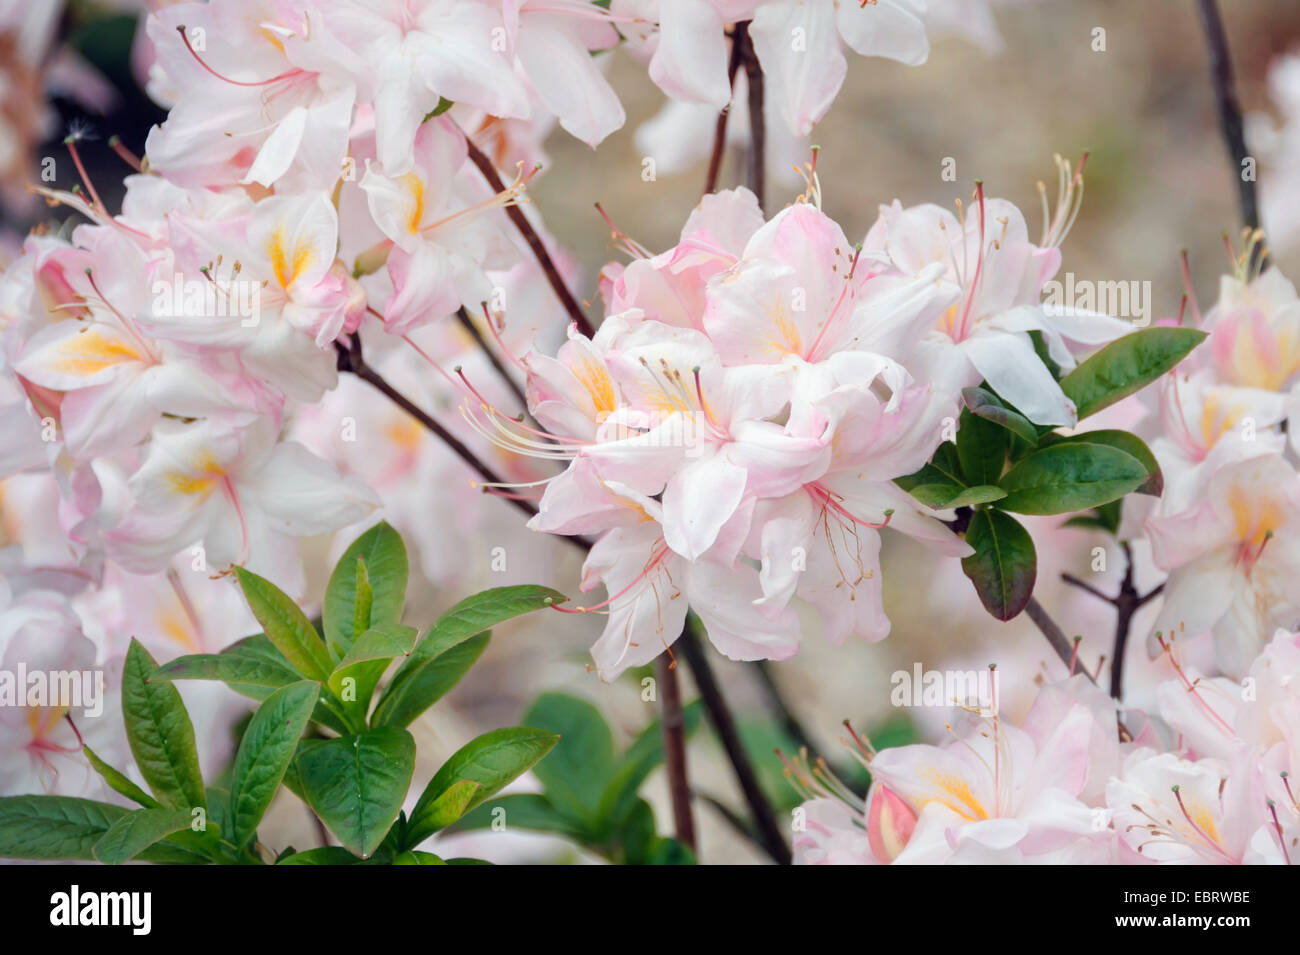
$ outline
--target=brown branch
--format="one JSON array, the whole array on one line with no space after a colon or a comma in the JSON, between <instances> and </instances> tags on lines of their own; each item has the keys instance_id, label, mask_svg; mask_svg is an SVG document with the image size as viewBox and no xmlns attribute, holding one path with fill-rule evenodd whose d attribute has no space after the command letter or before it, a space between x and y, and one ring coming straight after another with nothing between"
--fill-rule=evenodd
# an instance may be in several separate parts
<instances>
[{"instance_id":1,"label":"brown branch","mask_svg":"<svg viewBox=\"0 0 1300 955\"><path fill-rule=\"evenodd\" d=\"M581 333L589 337L594 336L594 327L565 283L543 242L521 209L514 204L505 208L507 215L528 244L556 295ZM468 156L494 190L499 193L505 191L506 187L496 170L490 158L479 149L466 133L465 138L468 145Z\"/></svg>"},{"instance_id":2,"label":"brown branch","mask_svg":"<svg viewBox=\"0 0 1300 955\"><path fill-rule=\"evenodd\" d=\"M661 727L665 758L665 768L668 780L677 840L695 852L697 847L685 753L685 723L675 660L667 653L662 653L656 660L656 671L661 703Z\"/></svg>"},{"instance_id":3,"label":"brown branch","mask_svg":"<svg viewBox=\"0 0 1300 955\"><path fill-rule=\"evenodd\" d=\"M1208 48L1211 79L1218 109L1221 130L1230 159L1234 165L1234 174L1238 180L1238 194L1241 217L1246 227L1253 230L1260 226L1255 181L1242 176L1244 162L1249 156L1245 139L1241 108L1236 94L1234 73L1225 30L1216 0L1197 0L1197 8Z\"/></svg>"},{"instance_id":4,"label":"brown branch","mask_svg":"<svg viewBox=\"0 0 1300 955\"><path fill-rule=\"evenodd\" d=\"M1135 612L1163 592L1164 584L1159 585L1145 595L1140 594L1136 588L1133 576L1134 565L1131 548L1127 541L1120 541L1126 562L1125 572L1116 595L1112 597L1068 573L1061 574L1064 581L1085 591L1116 608L1116 623L1111 664L1110 695L1118 701L1122 700L1123 672L1126 648Z\"/></svg>"},{"instance_id":5,"label":"brown branch","mask_svg":"<svg viewBox=\"0 0 1300 955\"><path fill-rule=\"evenodd\" d=\"M748 110L750 126L750 142L747 159L747 185L757 198L760 210L764 209L765 191L765 157L764 80L762 69L755 53L749 33L749 21L743 21L735 26L733 42L741 48L741 60L747 77L748 97Z\"/></svg>"},{"instance_id":6,"label":"brown branch","mask_svg":"<svg viewBox=\"0 0 1300 955\"><path fill-rule=\"evenodd\" d=\"M781 864L791 864L791 853L777 824L771 805L762 791L752 764L744 748L730 710L721 692L707 655L702 649L689 619L678 645L690 668L711 723L731 763L754 822L758 842L773 860Z\"/></svg>"},{"instance_id":7,"label":"brown branch","mask_svg":"<svg viewBox=\"0 0 1300 955\"><path fill-rule=\"evenodd\" d=\"M360 334L353 334L349 346L336 342L339 371L350 372L371 385L413 417L442 441L489 484L503 484L503 479L452 433L393 387L381 374L366 364L363 357ZM531 518L538 512L528 501L508 497L509 502Z\"/></svg>"},{"instance_id":8,"label":"brown branch","mask_svg":"<svg viewBox=\"0 0 1300 955\"><path fill-rule=\"evenodd\" d=\"M1035 597L1031 597L1026 607L1025 611L1073 675L1077 661L1074 643L1066 638L1064 633ZM1117 728L1121 741L1130 741L1134 738L1117 713ZM1079 666L1078 669L1094 686L1098 686L1097 680L1085 667Z\"/></svg>"},{"instance_id":9,"label":"brown branch","mask_svg":"<svg viewBox=\"0 0 1300 955\"><path fill-rule=\"evenodd\" d=\"M520 402L524 413L528 414L528 404L526 396L523 390L482 335L465 308L461 306L456 313L457 319L462 326L470 335L478 346L482 350L497 373L512 393Z\"/></svg>"},{"instance_id":10,"label":"brown branch","mask_svg":"<svg viewBox=\"0 0 1300 955\"><path fill-rule=\"evenodd\" d=\"M704 192L705 196L716 191L726 144L726 135L731 106L730 101L720 112L715 124L714 140L709 162ZM728 67L728 88L734 91L735 78L741 64L743 48L733 33L733 40Z\"/></svg>"}]
</instances>

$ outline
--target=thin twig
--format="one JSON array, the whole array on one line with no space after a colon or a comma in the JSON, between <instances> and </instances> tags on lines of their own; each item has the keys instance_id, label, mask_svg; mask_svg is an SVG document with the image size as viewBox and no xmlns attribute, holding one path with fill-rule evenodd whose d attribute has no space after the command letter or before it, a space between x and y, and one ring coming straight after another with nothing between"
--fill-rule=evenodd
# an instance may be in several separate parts
<instances>
[{"instance_id":1,"label":"thin twig","mask_svg":"<svg viewBox=\"0 0 1300 955\"><path fill-rule=\"evenodd\" d=\"M1239 203L1243 224L1252 231L1260 226L1254 177L1244 177L1245 162L1249 157L1245 140L1242 114L1235 87L1234 73L1225 30L1216 0L1198 0L1198 10L1209 53L1211 79L1218 108L1221 129L1238 184Z\"/></svg>"},{"instance_id":2,"label":"thin twig","mask_svg":"<svg viewBox=\"0 0 1300 955\"><path fill-rule=\"evenodd\" d=\"M733 42L740 47L742 64L746 72L750 131L750 142L747 160L747 185L756 196L761 211L765 204L765 158L764 79L762 70L749 35L749 20L736 24Z\"/></svg>"},{"instance_id":3,"label":"thin twig","mask_svg":"<svg viewBox=\"0 0 1300 955\"><path fill-rule=\"evenodd\" d=\"M378 372L366 364L363 358L360 335L354 334L348 347L336 341L339 371L350 372L370 384L422 424L428 430L433 433L489 484L502 484L503 479L452 433L398 391ZM530 517L537 513L536 509L527 501L516 498L505 498L514 506Z\"/></svg>"},{"instance_id":4,"label":"thin twig","mask_svg":"<svg viewBox=\"0 0 1300 955\"><path fill-rule=\"evenodd\" d=\"M675 662L669 653L663 653L655 660L661 707L661 728L665 759L665 768L669 786L677 840L695 851L697 846L691 803L691 793L687 772L685 746L685 726L680 689Z\"/></svg>"},{"instance_id":5,"label":"thin twig","mask_svg":"<svg viewBox=\"0 0 1300 955\"><path fill-rule=\"evenodd\" d=\"M716 191L726 144L726 135L731 106L730 101L719 113L715 125L714 140L709 162L704 192L705 196ZM733 33L733 40L728 67L728 87L734 94L735 78L741 64L742 54L742 46Z\"/></svg>"},{"instance_id":6,"label":"thin twig","mask_svg":"<svg viewBox=\"0 0 1300 955\"><path fill-rule=\"evenodd\" d=\"M1065 582L1082 589L1116 608L1116 623L1111 664L1110 695L1119 702L1123 699L1123 672L1125 653L1134 615L1140 608L1163 592L1164 584L1159 585L1145 595L1139 594L1134 581L1134 563L1130 543L1121 540L1120 544L1126 560L1125 572L1116 595L1112 597L1067 572L1061 575Z\"/></svg>"},{"instance_id":7,"label":"thin twig","mask_svg":"<svg viewBox=\"0 0 1300 955\"><path fill-rule=\"evenodd\" d=\"M543 242L521 209L515 205L505 207L506 214L528 244L559 300L581 333L589 337L594 336L594 327L583 311L579 303L565 283ZM466 133L469 158L494 190L499 193L506 189L490 158L477 147Z\"/></svg>"},{"instance_id":8,"label":"thin twig","mask_svg":"<svg viewBox=\"0 0 1300 955\"><path fill-rule=\"evenodd\" d=\"M762 791L752 764L744 748L732 715L719 687L707 655L701 648L693 628L689 624L678 644L689 666L712 725L730 761L754 822L759 843L773 860L781 864L790 864L791 853L777 825L771 805Z\"/></svg>"},{"instance_id":9,"label":"thin twig","mask_svg":"<svg viewBox=\"0 0 1300 955\"><path fill-rule=\"evenodd\" d=\"M499 376L521 404L524 413L528 414L528 403L524 392L478 329L465 307L461 306L456 313L457 319L462 326L470 335L486 356Z\"/></svg>"},{"instance_id":10,"label":"thin twig","mask_svg":"<svg viewBox=\"0 0 1300 955\"><path fill-rule=\"evenodd\" d=\"M1066 638L1064 633L1053 620L1037 599L1031 596L1026 606L1025 611L1072 674L1077 661L1074 643ZM1117 714L1117 728L1122 741L1133 740L1132 735ZM1094 686L1098 685L1095 676L1081 665L1078 669Z\"/></svg>"}]
</instances>

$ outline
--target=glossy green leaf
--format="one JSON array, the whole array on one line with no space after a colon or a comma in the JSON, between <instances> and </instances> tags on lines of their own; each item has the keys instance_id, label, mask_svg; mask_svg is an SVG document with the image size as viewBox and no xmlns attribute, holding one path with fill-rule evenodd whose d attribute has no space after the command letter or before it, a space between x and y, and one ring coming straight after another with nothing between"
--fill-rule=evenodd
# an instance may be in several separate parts
<instances>
[{"instance_id":1,"label":"glossy green leaf","mask_svg":"<svg viewBox=\"0 0 1300 955\"><path fill-rule=\"evenodd\" d=\"M129 814L130 810L116 805L81 798L44 795L0 796L0 858L36 860L94 861L94 846L114 823Z\"/></svg>"},{"instance_id":2,"label":"glossy green leaf","mask_svg":"<svg viewBox=\"0 0 1300 955\"><path fill-rule=\"evenodd\" d=\"M145 808L160 808L160 803L144 791L128 777L102 760L89 746L83 745L82 751L95 771L102 777L110 788Z\"/></svg>"},{"instance_id":3,"label":"glossy green leaf","mask_svg":"<svg viewBox=\"0 0 1300 955\"><path fill-rule=\"evenodd\" d=\"M103 864L116 865L129 861L170 834L183 830L188 831L192 820L190 813L184 810L160 808L135 810L117 819L94 845L94 857Z\"/></svg>"},{"instance_id":4,"label":"glossy green leaf","mask_svg":"<svg viewBox=\"0 0 1300 955\"><path fill-rule=\"evenodd\" d=\"M988 612L998 619L1009 620L1021 612L1031 597L1036 575L1036 552L1029 532L1013 518L997 509L975 510L964 538L975 552L962 560L962 570L972 582L981 601Z\"/></svg>"},{"instance_id":5,"label":"glossy green leaf","mask_svg":"<svg viewBox=\"0 0 1300 955\"><path fill-rule=\"evenodd\" d=\"M1005 465L1009 441L1008 431L998 424L973 414L967 409L963 409L959 418L956 447L964 482L969 485L996 485Z\"/></svg>"},{"instance_id":6,"label":"glossy green leaf","mask_svg":"<svg viewBox=\"0 0 1300 955\"><path fill-rule=\"evenodd\" d=\"M1048 515L1074 512L1105 504L1135 490L1148 480L1148 472L1141 462L1130 454L1115 447L1079 442L1065 442L1039 449L1021 460L1001 479L1000 485L1008 495L997 504L1000 509L1030 515Z\"/></svg>"},{"instance_id":7,"label":"glossy green leaf","mask_svg":"<svg viewBox=\"0 0 1300 955\"><path fill-rule=\"evenodd\" d=\"M425 789L411 814L408 845L418 845L428 834L426 816L439 798L459 781L468 780L479 784L479 788L466 807L467 811L489 799L503 787L533 766L554 747L559 738L556 734L530 727L503 728L480 736L466 744L445 762Z\"/></svg>"},{"instance_id":8,"label":"glossy green leaf","mask_svg":"<svg viewBox=\"0 0 1300 955\"><path fill-rule=\"evenodd\" d=\"M455 686L481 655L490 641L490 634L486 632L461 642L435 657L423 659L418 666L404 672L400 669L389 685L374 712L372 720L374 725L407 726Z\"/></svg>"},{"instance_id":9,"label":"glossy green leaf","mask_svg":"<svg viewBox=\"0 0 1300 955\"><path fill-rule=\"evenodd\" d=\"M157 668L156 662L140 643L132 638L124 663L121 704L127 737L138 768L153 794L165 806L185 810L206 806L204 785L199 766L193 726L179 693L169 682L151 679Z\"/></svg>"},{"instance_id":10,"label":"glossy green leaf","mask_svg":"<svg viewBox=\"0 0 1300 955\"><path fill-rule=\"evenodd\" d=\"M612 733L600 711L588 701L564 693L545 693L538 697L522 718L526 725L549 731L559 736L559 741L546 758L537 765L535 772L552 804L557 808L589 823L594 823L605 790L615 773L616 765Z\"/></svg>"},{"instance_id":11,"label":"glossy green leaf","mask_svg":"<svg viewBox=\"0 0 1300 955\"><path fill-rule=\"evenodd\" d=\"M417 845L426 838L460 819L469 808L481 786L478 782L466 779L455 782L435 799L422 808L418 815L414 814L409 822L403 843L408 846Z\"/></svg>"},{"instance_id":12,"label":"glossy green leaf","mask_svg":"<svg viewBox=\"0 0 1300 955\"><path fill-rule=\"evenodd\" d=\"M1103 429L1071 435L1052 434L1044 437L1041 445L1045 447L1062 443L1076 443L1101 444L1116 448L1131 455L1141 463L1146 471L1147 480L1135 492L1159 497L1163 492L1163 476L1156 458L1144 441L1136 435L1126 431L1114 429Z\"/></svg>"},{"instance_id":13,"label":"glossy green leaf","mask_svg":"<svg viewBox=\"0 0 1300 955\"><path fill-rule=\"evenodd\" d=\"M358 734L314 742L301 750L296 760L299 781L308 804L347 849L364 858L370 857L383 840L399 813L413 774L415 750L414 740L406 730L393 727L379 727Z\"/></svg>"},{"instance_id":14,"label":"glossy green leaf","mask_svg":"<svg viewBox=\"0 0 1300 955\"><path fill-rule=\"evenodd\" d=\"M464 815L454 825L455 831L487 829L495 825L504 825L506 830L513 828L554 833L580 840L589 834L580 822L556 809L543 793L518 793L492 797Z\"/></svg>"},{"instance_id":15,"label":"glossy green leaf","mask_svg":"<svg viewBox=\"0 0 1300 955\"><path fill-rule=\"evenodd\" d=\"M326 846L295 853L279 860L275 863L282 866L289 865L313 866L352 865L361 864L364 860L343 848L335 846Z\"/></svg>"},{"instance_id":16,"label":"glossy green leaf","mask_svg":"<svg viewBox=\"0 0 1300 955\"><path fill-rule=\"evenodd\" d=\"M1066 375L1060 382L1063 391L1074 403L1080 420L1136 392L1172 369L1180 362L1206 337L1206 333L1198 329L1162 326L1143 329L1124 336L1105 346Z\"/></svg>"},{"instance_id":17,"label":"glossy green leaf","mask_svg":"<svg viewBox=\"0 0 1300 955\"><path fill-rule=\"evenodd\" d=\"M319 682L325 681L333 667L333 663L320 637L306 616L293 600L267 580L236 565L235 572L248 604L254 615L262 625L266 636L292 667L305 678Z\"/></svg>"},{"instance_id":18,"label":"glossy green leaf","mask_svg":"<svg viewBox=\"0 0 1300 955\"><path fill-rule=\"evenodd\" d=\"M234 761L230 797L233 830L231 836L235 845L242 845L252 836L278 789L317 701L320 685L310 681L302 681L277 689L258 708L243 735Z\"/></svg>"},{"instance_id":19,"label":"glossy green leaf","mask_svg":"<svg viewBox=\"0 0 1300 955\"><path fill-rule=\"evenodd\" d=\"M489 589L461 601L444 614L416 645L411 654L397 670L375 709L372 720L375 725L405 726L447 692L471 665L486 644L486 637L477 644L477 652L466 651L440 661L449 652L501 622L566 600L563 595L549 588L530 585L520 585Z\"/></svg>"},{"instance_id":20,"label":"glossy green leaf","mask_svg":"<svg viewBox=\"0 0 1300 955\"><path fill-rule=\"evenodd\" d=\"M406 549L399 534L387 522L380 522L359 536L346 550L332 572L323 603L322 623L326 640L344 653L350 648L356 635L370 627L398 622L402 614L409 570ZM364 562L364 574L370 590L367 622L361 631L357 630L358 557Z\"/></svg>"},{"instance_id":21,"label":"glossy green leaf","mask_svg":"<svg viewBox=\"0 0 1300 955\"><path fill-rule=\"evenodd\" d=\"M976 386L963 389L962 394L966 407L973 414L999 425L1032 444L1036 444L1039 436L1037 427L1026 417L1004 403L993 393L987 389Z\"/></svg>"}]
</instances>

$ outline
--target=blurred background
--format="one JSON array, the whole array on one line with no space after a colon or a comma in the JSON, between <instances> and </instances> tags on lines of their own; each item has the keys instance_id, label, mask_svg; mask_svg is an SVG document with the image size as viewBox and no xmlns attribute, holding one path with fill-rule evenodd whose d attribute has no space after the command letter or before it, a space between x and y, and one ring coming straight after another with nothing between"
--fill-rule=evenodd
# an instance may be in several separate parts
<instances>
[{"instance_id":1,"label":"blurred background","mask_svg":"<svg viewBox=\"0 0 1300 955\"><path fill-rule=\"evenodd\" d=\"M770 120L769 214L804 190L788 167L818 144L823 206L853 240L867 232L880 204L966 201L975 179L1023 209L1033 238L1041 223L1036 182L1056 183L1052 155L1088 155L1084 206L1064 248L1064 268L1084 280L1151 280L1155 317L1175 314L1182 290L1177 254L1187 247L1202 307L1212 302L1226 262L1221 234L1239 230L1235 175L1221 137L1194 0L1011 0L994 4L1001 53L959 37L936 39L927 64L916 68L851 55L845 89L807 143L790 142ZM883 745L941 735L944 712L891 708L889 675L897 669L1000 665L1004 706L1015 714L1030 701L1036 679L1065 672L1028 621L999 624L984 614L955 560L938 562L909 541L885 533L884 579L893 635L880 645L827 646L812 626L798 657L766 668L794 717L823 752L841 765L850 762L839 743L845 718ZM547 140L548 166L529 191L548 228L581 266L580 295L597 311L596 278L602 265L618 256L592 202L599 201L619 228L654 252L670 246L700 194L713 130L708 117L694 144L651 123L665 104L640 63L620 51L608 58L609 74L626 107L629 122L594 151L559 130ZM5 195L2 262L29 228L55 213L21 198L32 156L61 155L65 131L86 122L100 139L82 150L108 206L126 168L102 142L115 133L136 154L163 112L141 92L130 58L140 5L70 2L53 27L63 39L51 56L79 55L61 69L47 129L32 134L37 94L13 37L0 36L4 77L0 153ZM559 688L593 701L624 741L654 718L653 705L641 700L641 671L605 687L584 666L599 620L552 616L501 631L484 660L422 726L420 778L471 733L517 720L538 692ZM1221 4L1250 135L1262 146L1277 145L1270 131L1287 119L1269 85L1270 66L1300 46L1300 2L1225 0ZM1040 556L1038 596L1070 635L1082 634L1081 659L1092 668L1108 649L1111 608L1060 584L1059 572L1088 573L1100 537L1041 518L1032 525ZM772 750L797 746L755 666L731 664L714 652L713 660L771 797L785 810L799 802ZM689 750L691 780L701 793L738 809L742 805L716 741L701 728ZM696 804L701 854L712 862L763 860L705 800ZM469 850L488 858L578 859L555 839L483 833ZM579 564L568 548L557 546L530 560L521 577L572 592ZM414 587L409 619L423 622L470 591ZM1260 155L1259 178L1277 207L1292 193L1284 159ZM743 143L728 151L719 185L736 185L743 173ZM1288 275L1300 271L1300 246L1275 248L1275 261ZM663 831L671 817L660 778L648 789ZM298 807L280 805L286 829L309 825ZM1122 559L1089 578L1104 588L1122 571ZM329 542L320 541L316 571L327 567ZM941 176L948 157L955 161L956 182ZM654 180L643 179L646 158L656 159ZM1129 680L1138 680L1142 660L1134 658ZM685 697L696 695L682 666ZM1141 590L1159 581L1140 577Z\"/></svg>"}]
</instances>

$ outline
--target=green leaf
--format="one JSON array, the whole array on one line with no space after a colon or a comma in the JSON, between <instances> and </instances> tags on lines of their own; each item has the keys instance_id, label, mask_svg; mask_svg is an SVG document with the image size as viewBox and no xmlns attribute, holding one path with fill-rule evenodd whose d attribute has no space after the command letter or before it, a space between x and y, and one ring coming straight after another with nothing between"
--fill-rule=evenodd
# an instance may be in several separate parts
<instances>
[{"instance_id":1,"label":"green leaf","mask_svg":"<svg viewBox=\"0 0 1300 955\"><path fill-rule=\"evenodd\" d=\"M466 780L478 783L480 788L465 807L465 812L489 799L503 787L533 766L555 745L559 737L553 733L529 727L515 727L496 730L475 738L460 749L445 762L425 789L411 814L407 845L416 846L434 830L428 828L432 820L432 807L443 794L459 781Z\"/></svg>"},{"instance_id":2,"label":"green leaf","mask_svg":"<svg viewBox=\"0 0 1300 955\"><path fill-rule=\"evenodd\" d=\"M456 666L443 665L429 669L442 655L501 622L565 600L563 595L549 588L530 585L520 585L489 589L461 601L444 614L416 645L411 654L395 673L374 713L373 724L405 726L442 696L462 675L477 655L452 659Z\"/></svg>"},{"instance_id":3,"label":"green leaf","mask_svg":"<svg viewBox=\"0 0 1300 955\"><path fill-rule=\"evenodd\" d=\"M442 858L434 854L422 851L406 851L396 856L393 861L393 865L443 865L447 864Z\"/></svg>"},{"instance_id":4,"label":"green leaf","mask_svg":"<svg viewBox=\"0 0 1300 955\"><path fill-rule=\"evenodd\" d=\"M183 830L188 831L191 823L190 813L184 810L160 808L132 811L116 820L96 843L94 847L95 858L104 864L115 865L129 861L170 834Z\"/></svg>"},{"instance_id":5,"label":"green leaf","mask_svg":"<svg viewBox=\"0 0 1300 955\"><path fill-rule=\"evenodd\" d=\"M402 667L398 670L375 710L372 721L374 725L407 726L455 686L481 655L489 643L490 634L486 632L461 642L435 657L423 660L418 666L405 672L404 679Z\"/></svg>"},{"instance_id":6,"label":"green leaf","mask_svg":"<svg viewBox=\"0 0 1300 955\"><path fill-rule=\"evenodd\" d=\"M1036 574L1036 554L1030 534L1015 519L999 510L975 510L964 538L975 552L962 560L962 570L971 580L982 603L988 612L1000 620L1010 620L1022 611L1032 595Z\"/></svg>"},{"instance_id":7,"label":"green leaf","mask_svg":"<svg viewBox=\"0 0 1300 955\"><path fill-rule=\"evenodd\" d=\"M430 803L419 816L417 829L408 824L407 838L403 840L403 846L415 846L432 834L459 820L466 812L481 786L478 782L471 780L459 780L453 784Z\"/></svg>"},{"instance_id":8,"label":"green leaf","mask_svg":"<svg viewBox=\"0 0 1300 955\"><path fill-rule=\"evenodd\" d=\"M418 643L407 665L413 667L425 660L433 658L474 635L484 632L504 621L565 601L566 597L551 588L533 585L516 585L489 589L459 602L444 614Z\"/></svg>"},{"instance_id":9,"label":"green leaf","mask_svg":"<svg viewBox=\"0 0 1300 955\"><path fill-rule=\"evenodd\" d=\"M1063 443L1076 443L1099 444L1117 448L1131 455L1141 463L1146 471L1147 477L1146 481L1135 492L1159 497L1163 491L1163 476L1155 456L1141 438L1129 432L1115 429L1103 429L1071 435L1050 434L1043 438L1042 447Z\"/></svg>"},{"instance_id":10,"label":"green leaf","mask_svg":"<svg viewBox=\"0 0 1300 955\"><path fill-rule=\"evenodd\" d=\"M345 551L331 575L323 602L322 624L326 640L344 653L350 648L356 635L373 626L398 622L402 614L409 570L406 551L400 535L387 522L380 522L359 536ZM364 562L364 573L371 592L366 625L357 631L358 607L358 559Z\"/></svg>"},{"instance_id":11,"label":"green leaf","mask_svg":"<svg viewBox=\"0 0 1300 955\"><path fill-rule=\"evenodd\" d=\"M1061 380L1060 384L1067 397L1075 403L1079 420L1083 419L1136 392L1175 367L1206 337L1206 333L1197 329L1178 327L1151 327L1126 335L1107 345L1078 366Z\"/></svg>"},{"instance_id":12,"label":"green leaf","mask_svg":"<svg viewBox=\"0 0 1300 955\"><path fill-rule=\"evenodd\" d=\"M340 847L334 846L326 846L300 852L285 857L277 861L276 865L351 865L358 864L364 861L359 857Z\"/></svg>"},{"instance_id":13,"label":"green leaf","mask_svg":"<svg viewBox=\"0 0 1300 955\"><path fill-rule=\"evenodd\" d=\"M976 386L963 389L962 394L966 407L973 414L999 425L1032 444L1038 442L1038 429L1029 419L1004 403L999 397L987 389Z\"/></svg>"},{"instance_id":14,"label":"green leaf","mask_svg":"<svg viewBox=\"0 0 1300 955\"><path fill-rule=\"evenodd\" d=\"M0 796L0 858L36 860L94 860L94 846L116 821L128 815L130 811L120 806L81 798L44 795Z\"/></svg>"},{"instance_id":15,"label":"green leaf","mask_svg":"<svg viewBox=\"0 0 1300 955\"><path fill-rule=\"evenodd\" d=\"M347 849L368 859L381 843L399 813L413 774L415 745L409 732L395 727L378 727L359 734L320 741L302 749L296 760L299 780L309 805Z\"/></svg>"},{"instance_id":16,"label":"green leaf","mask_svg":"<svg viewBox=\"0 0 1300 955\"><path fill-rule=\"evenodd\" d=\"M262 625L266 636L285 659L302 677L324 683L333 667L333 663L321 639L306 616L294 601L267 580L236 565L235 572L248 604L254 615Z\"/></svg>"},{"instance_id":17,"label":"green leaf","mask_svg":"<svg viewBox=\"0 0 1300 955\"><path fill-rule=\"evenodd\" d=\"M664 756L661 723L655 719L637 737L623 755L622 763L602 795L601 807L598 815L603 825L615 825L622 821L632 809L641 786L651 773L662 763ZM702 703L697 699L683 708L684 729L687 739L697 730L702 720Z\"/></svg>"},{"instance_id":18,"label":"green leaf","mask_svg":"<svg viewBox=\"0 0 1300 955\"><path fill-rule=\"evenodd\" d=\"M540 695L523 717L524 724L557 734L561 738L547 758L538 764L535 771L550 801L556 808L590 824L596 821L602 796L615 771L615 750L610 728L598 709L587 701L563 693L547 693Z\"/></svg>"},{"instance_id":19,"label":"green leaf","mask_svg":"<svg viewBox=\"0 0 1300 955\"><path fill-rule=\"evenodd\" d=\"M965 483L971 485L996 485L1005 465L1010 435L1007 430L991 421L973 414L969 410L963 409L959 418L956 442L957 455Z\"/></svg>"},{"instance_id":20,"label":"green leaf","mask_svg":"<svg viewBox=\"0 0 1300 955\"><path fill-rule=\"evenodd\" d=\"M1148 471L1136 457L1115 447L1081 442L1064 442L1039 449L1021 460L1002 478L1000 485L1008 495L998 503L1001 509L1023 514L1044 515L1067 513L1083 510L1109 502L1137 489L1148 480Z\"/></svg>"},{"instance_id":21,"label":"green leaf","mask_svg":"<svg viewBox=\"0 0 1300 955\"><path fill-rule=\"evenodd\" d=\"M927 492L935 495L945 494L944 501L956 495L967 484L962 475L955 445L951 442L944 442L936 450L930 461L915 473L894 479L895 484L917 497L917 488L926 487L945 488L945 491ZM918 500L925 502L919 495Z\"/></svg>"},{"instance_id":22,"label":"green leaf","mask_svg":"<svg viewBox=\"0 0 1300 955\"><path fill-rule=\"evenodd\" d=\"M491 828L498 818L507 829L513 827L533 831L550 832L581 840L588 835L578 822L556 809L543 793L519 793L491 798L465 814L454 825L455 832ZM498 809L502 810L501 814L495 813Z\"/></svg>"},{"instance_id":23,"label":"green leaf","mask_svg":"<svg viewBox=\"0 0 1300 955\"><path fill-rule=\"evenodd\" d=\"M950 498L942 504L931 504L931 507L947 508L958 507L973 507L977 504L990 504L1005 497L1007 492L994 485L976 485L972 487L966 487L954 498Z\"/></svg>"},{"instance_id":24,"label":"green leaf","mask_svg":"<svg viewBox=\"0 0 1300 955\"><path fill-rule=\"evenodd\" d=\"M151 680L158 664L141 644L132 637L124 665L121 705L128 741L138 767L154 796L165 806L187 810L194 807L206 807L204 785L199 766L193 726L178 691L168 682Z\"/></svg>"},{"instance_id":25,"label":"green leaf","mask_svg":"<svg viewBox=\"0 0 1300 955\"><path fill-rule=\"evenodd\" d=\"M235 845L242 846L252 837L282 780L317 701L320 685L309 681L301 681L276 690L257 710L243 735L235 758L230 795L230 803L233 822L231 837Z\"/></svg>"},{"instance_id":26,"label":"green leaf","mask_svg":"<svg viewBox=\"0 0 1300 955\"><path fill-rule=\"evenodd\" d=\"M289 665L263 634L239 641L217 654L199 654L179 657L161 666L154 675L154 679L166 682L191 679L220 681L229 684L240 684L276 688L301 680L301 676ZM259 639L275 654L274 658L268 657L257 644L250 643Z\"/></svg>"},{"instance_id":27,"label":"green leaf","mask_svg":"<svg viewBox=\"0 0 1300 955\"><path fill-rule=\"evenodd\" d=\"M146 808L160 808L160 803L145 792L128 777L105 762L88 746L83 744L82 750L92 766L111 788L120 794Z\"/></svg>"},{"instance_id":28,"label":"green leaf","mask_svg":"<svg viewBox=\"0 0 1300 955\"><path fill-rule=\"evenodd\" d=\"M390 623L378 625L364 631L347 652L336 668L331 677L331 686L334 676L354 664L377 660L390 660L396 657L407 657L411 653L419 632L414 628L398 624Z\"/></svg>"}]
</instances>

